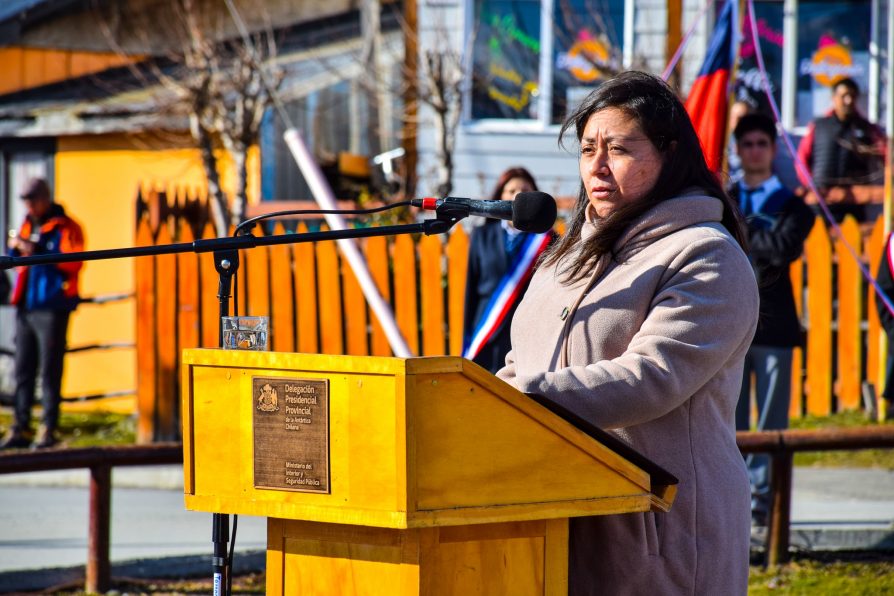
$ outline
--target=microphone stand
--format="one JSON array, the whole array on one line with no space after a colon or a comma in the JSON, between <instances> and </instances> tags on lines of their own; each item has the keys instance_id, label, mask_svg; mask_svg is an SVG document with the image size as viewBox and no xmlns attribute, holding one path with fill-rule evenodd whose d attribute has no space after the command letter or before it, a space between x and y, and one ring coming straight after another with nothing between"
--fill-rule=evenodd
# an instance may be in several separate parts
<instances>
[{"instance_id":1,"label":"microphone stand","mask_svg":"<svg viewBox=\"0 0 894 596\"><path fill-rule=\"evenodd\" d=\"M463 207L446 206L437 208L435 219L424 219L421 223L324 231L311 233L256 237L250 234L239 236L197 240L190 243L175 243L164 245L51 254L22 257L0 256L0 271L15 267L132 257L149 256L194 252L198 254L212 252L219 279L218 295L219 303L219 347L223 347L223 330L222 317L228 316L233 276L239 267L239 250L264 246L419 233L430 235L445 233L458 221L469 215L468 209ZM213 596L219 596L230 593L231 561L227 554L229 539L229 514L213 513L212 526L212 548Z\"/></svg>"}]
</instances>

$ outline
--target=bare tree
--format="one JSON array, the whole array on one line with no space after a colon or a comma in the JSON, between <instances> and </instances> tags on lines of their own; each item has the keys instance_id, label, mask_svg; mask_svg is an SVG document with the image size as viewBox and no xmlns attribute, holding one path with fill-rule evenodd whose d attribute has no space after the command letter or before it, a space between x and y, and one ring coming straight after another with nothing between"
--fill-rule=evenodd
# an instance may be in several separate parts
<instances>
[{"instance_id":1,"label":"bare tree","mask_svg":"<svg viewBox=\"0 0 894 596\"><path fill-rule=\"evenodd\" d=\"M403 118L410 130L416 131L419 124L418 109L420 105L427 106L432 111L435 143L436 193L440 196L446 196L451 192L453 184L455 143L464 103L470 72L466 48L471 46L471 37L466 46L458 46L450 41L450 33L442 19L434 19L434 25L429 27L429 34L423 41L419 36L414 13L410 19L400 18L404 42L404 53L414 52L414 55L395 62L402 65L400 77L389 87L390 95L404 97ZM361 82L370 91L383 88L382 80L372 73L367 73ZM405 172L404 191L415 187L415 172ZM380 92L375 94L375 100L381 104L384 95Z\"/></svg>"},{"instance_id":2,"label":"bare tree","mask_svg":"<svg viewBox=\"0 0 894 596\"><path fill-rule=\"evenodd\" d=\"M231 18L221 11L218 3L215 12L209 10L210 5L199 0L168 0L165 7L173 19L168 28L175 40L167 56L175 68L164 68L152 59L146 62L151 77L159 82L169 93L168 99L159 101L158 109L186 114L189 121L189 130L200 152L207 180L213 220L216 232L220 236L227 235L230 226L243 220L247 201L247 156L249 148L257 141L262 118L272 99L269 95L268 84L275 90L282 82L282 74L272 66L278 51L270 25L245 40L233 34L224 40L224 32L233 28L222 26L220 21ZM230 155L236 172L236 182L232 202L228 202L221 185L219 155L222 149ZM104 32L114 48L120 49L109 20L105 20ZM132 19L160 18L158 14L150 15L144 13L127 15ZM106 14L106 19L121 20L121 14ZM137 31L150 31L148 27L136 26Z\"/></svg>"},{"instance_id":3,"label":"bare tree","mask_svg":"<svg viewBox=\"0 0 894 596\"><path fill-rule=\"evenodd\" d=\"M180 76L162 76L161 81L189 107L190 131L200 148L213 202L215 227L218 235L226 235L229 224L236 224L243 220L247 201L247 156L249 147L256 142L264 113L272 100L264 80L265 72L276 56L275 38L270 28L253 35L247 40L236 39L219 42L210 37L202 24L196 0L174 0L181 23L184 74ZM215 157L215 148L219 142L230 155L236 172L236 184L232 203L229 207L219 182L218 161ZM267 80L277 88L282 80L282 72L267 72Z\"/></svg>"},{"instance_id":4,"label":"bare tree","mask_svg":"<svg viewBox=\"0 0 894 596\"><path fill-rule=\"evenodd\" d=\"M453 157L457 132L463 105L463 87L466 77L462 53L455 49L447 48L438 44L434 47L425 48L422 53L418 99L429 106L434 113L435 151L438 168L436 192L438 196L448 196L452 190L454 167Z\"/></svg>"}]
</instances>

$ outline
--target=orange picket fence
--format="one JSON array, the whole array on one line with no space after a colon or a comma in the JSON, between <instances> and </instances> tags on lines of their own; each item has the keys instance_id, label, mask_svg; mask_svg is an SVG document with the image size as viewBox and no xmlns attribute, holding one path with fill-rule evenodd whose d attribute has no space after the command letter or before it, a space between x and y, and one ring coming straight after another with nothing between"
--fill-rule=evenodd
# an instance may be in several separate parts
<instances>
[{"instance_id":1,"label":"orange picket fence","mask_svg":"<svg viewBox=\"0 0 894 596\"><path fill-rule=\"evenodd\" d=\"M874 276L877 271L884 248L883 220L879 218L873 225L861 227L849 215L841 225L841 237L833 238L820 217L806 242L803 258L793 264L791 270L795 294L803 324L807 332L804 350L796 350L790 415L797 418L805 414L820 415L863 407L862 388L864 381L872 384L880 394L884 381L884 368L881 364L883 333L877 313L875 290L865 278L860 266Z\"/></svg>"},{"instance_id":2,"label":"orange picket fence","mask_svg":"<svg viewBox=\"0 0 894 596\"><path fill-rule=\"evenodd\" d=\"M386 336L372 313L355 278L332 241L256 248L241 253L237 284L239 314L269 315L271 350L316 353L391 356ZM804 258L792 266L795 291L807 330L805 350L796 351L791 415L822 414L861 407L861 381L867 379L879 382L880 329L871 289L841 242L833 240L820 220L807 241ZM179 354L183 348L218 346L218 281L211 255L191 253L136 259L139 439L143 442L179 437ZM359 242L380 292L392 306L399 327L413 352L422 355L458 354L461 350L468 235L459 225L449 236L372 238ZM138 245L193 241L193 227L181 216L149 217L155 211L144 211L138 223ZM877 269L884 242L880 220L867 235L850 219L843 226L844 234L873 272ZM206 221L202 237L214 235ZM151 201L165 201L163 194Z\"/></svg>"}]
</instances>

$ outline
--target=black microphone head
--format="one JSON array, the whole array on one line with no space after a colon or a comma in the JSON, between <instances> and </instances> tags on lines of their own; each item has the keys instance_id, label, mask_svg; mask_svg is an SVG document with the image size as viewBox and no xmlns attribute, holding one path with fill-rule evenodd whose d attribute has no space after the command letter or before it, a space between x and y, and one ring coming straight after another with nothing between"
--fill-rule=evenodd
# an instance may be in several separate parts
<instances>
[{"instance_id":1,"label":"black microphone head","mask_svg":"<svg viewBox=\"0 0 894 596\"><path fill-rule=\"evenodd\" d=\"M512 223L515 228L521 231L536 233L543 233L549 231L554 225L557 215L557 206L553 197L546 193L537 191L518 193L512 202Z\"/></svg>"}]
</instances>

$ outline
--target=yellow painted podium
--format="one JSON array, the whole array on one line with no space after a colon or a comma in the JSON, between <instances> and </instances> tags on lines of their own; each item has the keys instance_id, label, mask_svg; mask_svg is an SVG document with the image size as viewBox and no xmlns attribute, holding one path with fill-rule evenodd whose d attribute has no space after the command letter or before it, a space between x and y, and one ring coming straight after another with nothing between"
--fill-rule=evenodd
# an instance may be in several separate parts
<instances>
[{"instance_id":1,"label":"yellow painted podium","mask_svg":"<svg viewBox=\"0 0 894 596\"><path fill-rule=\"evenodd\" d=\"M182 402L185 498L187 509L268 517L267 594L513 594L567 594L568 517L669 509L675 493L676 478L605 433L567 415L560 416L469 361L454 356L410 359L194 349L183 352Z\"/></svg>"}]
</instances>

